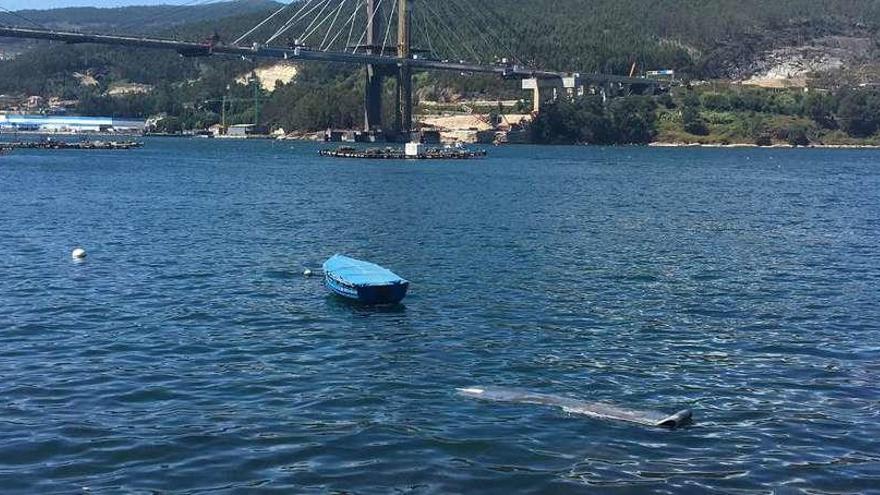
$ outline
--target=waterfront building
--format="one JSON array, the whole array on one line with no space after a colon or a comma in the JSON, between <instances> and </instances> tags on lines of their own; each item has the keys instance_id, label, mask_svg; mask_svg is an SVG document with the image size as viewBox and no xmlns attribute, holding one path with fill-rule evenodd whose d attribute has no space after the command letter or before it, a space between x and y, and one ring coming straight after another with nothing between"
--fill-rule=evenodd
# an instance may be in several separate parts
<instances>
[{"instance_id":1,"label":"waterfront building","mask_svg":"<svg viewBox=\"0 0 880 495\"><path fill-rule=\"evenodd\" d=\"M0 115L0 132L33 132L56 133L104 133L143 134L145 127L145 120L119 119L108 117L49 116L36 115L10 114Z\"/></svg>"}]
</instances>

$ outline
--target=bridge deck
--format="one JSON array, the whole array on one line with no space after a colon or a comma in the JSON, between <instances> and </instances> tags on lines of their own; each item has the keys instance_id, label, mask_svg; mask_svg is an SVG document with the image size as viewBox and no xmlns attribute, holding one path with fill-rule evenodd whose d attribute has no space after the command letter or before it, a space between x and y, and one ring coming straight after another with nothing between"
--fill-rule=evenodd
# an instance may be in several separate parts
<instances>
[{"instance_id":1,"label":"bridge deck","mask_svg":"<svg viewBox=\"0 0 880 495\"><path fill-rule=\"evenodd\" d=\"M189 56L223 55L275 59L331 62L395 67L408 66L414 69L492 74L512 78L554 79L570 75L562 72L544 71L513 65L488 65L410 58L403 58L362 53L311 50L304 47L283 48L255 45L250 47L233 45L187 42L155 38L80 33L74 32L0 26L0 37L50 40L71 43L90 43L108 45L170 50ZM615 83L630 85L658 85L660 81L644 78L637 78L604 74L580 74L580 80L598 84Z\"/></svg>"}]
</instances>

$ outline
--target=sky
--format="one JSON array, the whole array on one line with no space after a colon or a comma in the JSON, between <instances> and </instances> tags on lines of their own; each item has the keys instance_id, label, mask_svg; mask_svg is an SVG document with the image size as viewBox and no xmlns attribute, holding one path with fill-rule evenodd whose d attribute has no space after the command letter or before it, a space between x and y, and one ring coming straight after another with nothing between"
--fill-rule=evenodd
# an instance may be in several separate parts
<instances>
[{"instance_id":1,"label":"sky","mask_svg":"<svg viewBox=\"0 0 880 495\"><path fill-rule=\"evenodd\" d=\"M34 9L47 9L78 6L111 7L116 7L130 5L154 5L191 3L186 0L0 0L0 7L11 10Z\"/></svg>"}]
</instances>

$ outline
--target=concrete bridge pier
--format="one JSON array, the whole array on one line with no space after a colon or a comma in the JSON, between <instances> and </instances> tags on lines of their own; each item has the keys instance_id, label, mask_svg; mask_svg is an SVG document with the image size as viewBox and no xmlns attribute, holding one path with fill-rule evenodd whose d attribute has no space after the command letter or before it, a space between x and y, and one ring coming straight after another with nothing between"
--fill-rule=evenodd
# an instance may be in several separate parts
<instances>
[{"instance_id":1,"label":"concrete bridge pier","mask_svg":"<svg viewBox=\"0 0 880 495\"><path fill-rule=\"evenodd\" d=\"M413 93L412 70L409 66L403 65L398 69L397 78L397 96L398 104L396 108L396 130L403 141L409 141L409 138L413 131Z\"/></svg>"},{"instance_id":2,"label":"concrete bridge pier","mask_svg":"<svg viewBox=\"0 0 880 495\"><path fill-rule=\"evenodd\" d=\"M580 74L572 74L556 78L530 78L522 80L522 89L532 91L533 97L533 112L538 113L542 110L543 105L555 101L560 97L564 95L570 98L582 96L588 92L588 81L581 78Z\"/></svg>"},{"instance_id":3,"label":"concrete bridge pier","mask_svg":"<svg viewBox=\"0 0 880 495\"><path fill-rule=\"evenodd\" d=\"M364 131L369 132L381 132L383 129L383 98L385 74L383 68L372 65L366 66L366 78L364 108Z\"/></svg>"},{"instance_id":4,"label":"concrete bridge pier","mask_svg":"<svg viewBox=\"0 0 880 495\"><path fill-rule=\"evenodd\" d=\"M561 96L572 98L592 94L601 96L603 101L623 95L638 94L653 95L660 89L656 81L621 78L613 76L601 77L586 75L576 73L552 78L528 78L522 80L522 90L532 91L533 97L533 111L539 114L544 105L556 100Z\"/></svg>"},{"instance_id":5,"label":"concrete bridge pier","mask_svg":"<svg viewBox=\"0 0 880 495\"><path fill-rule=\"evenodd\" d=\"M532 91L533 101L533 113L540 113L545 104L557 100L559 96L565 92L564 78L528 78L522 80L522 89L528 91Z\"/></svg>"}]
</instances>

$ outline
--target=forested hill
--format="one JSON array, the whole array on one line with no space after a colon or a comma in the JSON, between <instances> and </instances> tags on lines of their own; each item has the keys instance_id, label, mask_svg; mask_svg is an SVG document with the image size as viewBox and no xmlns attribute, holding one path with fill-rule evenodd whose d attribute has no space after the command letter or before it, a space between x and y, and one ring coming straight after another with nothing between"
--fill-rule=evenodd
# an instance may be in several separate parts
<instances>
[{"instance_id":1,"label":"forested hill","mask_svg":"<svg viewBox=\"0 0 880 495\"><path fill-rule=\"evenodd\" d=\"M743 75L763 52L777 48L807 46L814 41L833 36L873 40L880 29L880 3L876 0L525 0L481 0L479 7L466 0L457 0L416 5L415 42L423 48L431 47L441 56L455 58L513 57L545 69L627 73L634 61L641 69L674 68L697 77L734 77ZM71 28L90 31L174 34L180 36L204 34L216 30L233 39L279 5L271 0L241 0L188 6L106 8L74 8L40 11L0 12L0 24L28 25L29 21L53 28ZM857 55L866 60L876 57L876 42ZM489 49L486 40L496 45Z\"/></svg>"},{"instance_id":2,"label":"forested hill","mask_svg":"<svg viewBox=\"0 0 880 495\"><path fill-rule=\"evenodd\" d=\"M643 68L674 68L688 71L695 77L716 77L735 76L765 50L809 44L813 40L831 36L871 38L880 30L880 3L875 0L578 0L483 0L481 10L498 13L511 27L505 31L516 52L523 58L544 67L557 69L625 73L635 60Z\"/></svg>"},{"instance_id":3,"label":"forested hill","mask_svg":"<svg viewBox=\"0 0 880 495\"><path fill-rule=\"evenodd\" d=\"M637 71L674 68L684 79L742 79L792 73L799 76L822 77L831 86L851 86L880 81L880 0L509 0L420 0L415 4L414 43L437 57L489 62L506 57L534 67L570 71L627 74L635 63ZM206 101L215 100L228 92L243 98L254 92L234 84L235 79L253 68L247 61L228 59L183 59L173 53L105 47L40 43L25 56L0 62L0 94L56 96L82 101L80 112L146 116L158 113L183 115L194 125L216 120L216 109L199 107ZM240 0L187 7L134 7L111 9L66 9L0 14L0 23L22 25L30 23L89 31L143 33L199 41L215 33L231 41L277 9L279 4L266 0ZM347 125L360 119L361 77L358 66L301 65L297 81L275 92L266 104L265 118L289 128ZM420 94L450 94L519 95L514 84L492 79L435 74L419 77ZM114 96L110 89L120 84L149 85L148 94ZM247 120L248 105L244 102L232 112L234 119ZM265 33L259 31L254 39L266 39ZM264 29L271 33L276 26L269 24Z\"/></svg>"},{"instance_id":4,"label":"forested hill","mask_svg":"<svg viewBox=\"0 0 880 495\"><path fill-rule=\"evenodd\" d=\"M190 2L182 5L137 6L114 8L78 7L44 10L31 10L9 11L3 9L0 2L0 25L100 33L134 34L138 35L163 33L167 35L182 35L188 31L187 25L195 23L214 22L256 12L262 13L280 5L270 0L230 0L208 3L203 5ZM14 56L39 44L33 41L0 38L0 59Z\"/></svg>"},{"instance_id":5,"label":"forested hill","mask_svg":"<svg viewBox=\"0 0 880 495\"><path fill-rule=\"evenodd\" d=\"M0 24L30 27L40 26L55 29L65 29L89 32L155 33L168 30L172 27L189 23L209 21L231 17L257 11L262 12L280 5L271 0L231 0L200 5L192 2L181 5L139 6L112 8L78 7L44 10L25 10L10 12L0 10Z\"/></svg>"},{"instance_id":6,"label":"forested hill","mask_svg":"<svg viewBox=\"0 0 880 495\"><path fill-rule=\"evenodd\" d=\"M483 62L502 57L511 57L541 68L587 72L628 73L634 61L640 70L672 68L696 78L742 77L763 67L755 62L772 50L788 47L822 49L823 40L836 37L848 40L866 40L842 58L857 58L860 64L878 59L876 35L880 29L880 3L876 0L649 0L481 0L479 8L464 0L416 4L415 43L443 58L480 58ZM269 0L239 0L190 6L136 7L106 9L74 8L40 11L0 12L0 24L26 25L33 22L50 28L68 28L86 31L148 33L195 39L216 32L232 40L280 5Z\"/></svg>"}]
</instances>

